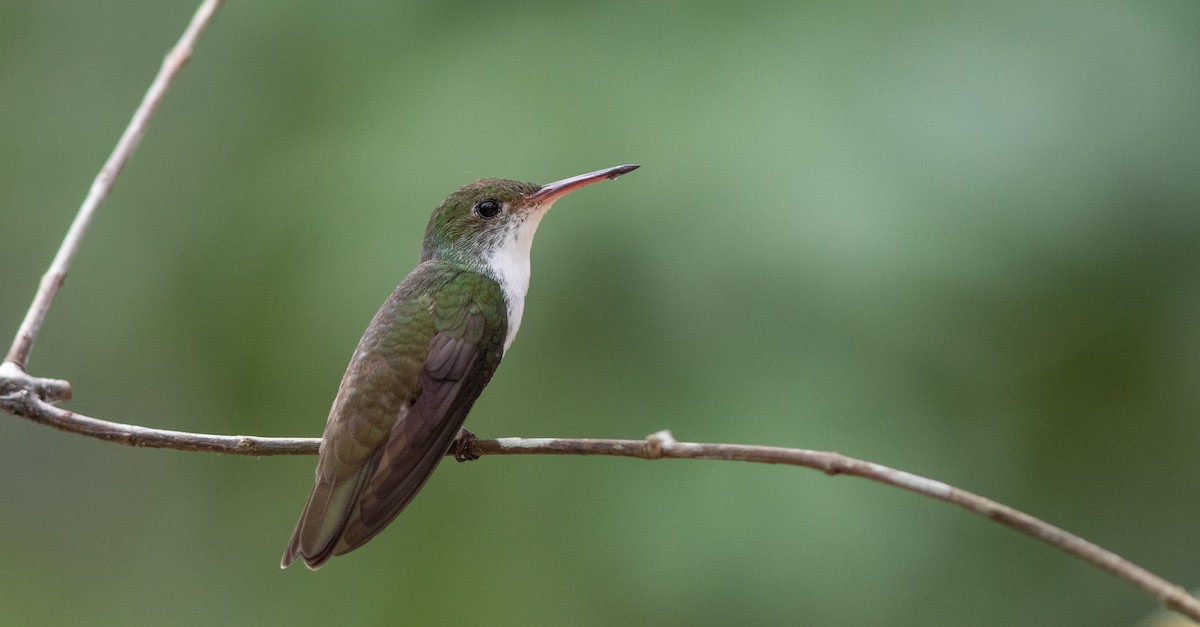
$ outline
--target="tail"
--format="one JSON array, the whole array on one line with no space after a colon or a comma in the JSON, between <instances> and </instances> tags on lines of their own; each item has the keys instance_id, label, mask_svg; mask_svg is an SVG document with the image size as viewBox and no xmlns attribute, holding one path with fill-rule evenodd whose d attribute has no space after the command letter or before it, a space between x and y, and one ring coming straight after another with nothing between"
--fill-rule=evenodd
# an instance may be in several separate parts
<instances>
[{"instance_id":1,"label":"tail","mask_svg":"<svg viewBox=\"0 0 1200 627\"><path fill-rule=\"evenodd\" d=\"M416 420L402 421L394 429L394 437L377 451L356 473L341 480L325 479L318 467L316 483L281 560L281 568L286 568L298 557L302 557L309 569L316 570L332 557L344 554L361 546L383 530L412 500L450 449L461 427L462 417L452 420L431 424Z\"/></svg>"},{"instance_id":2,"label":"tail","mask_svg":"<svg viewBox=\"0 0 1200 627\"><path fill-rule=\"evenodd\" d=\"M364 478L374 472L375 464L366 464L357 474L340 481L326 481L319 476L281 559L281 568L287 568L297 557L301 557L309 569L316 570L334 555L361 490Z\"/></svg>"}]
</instances>

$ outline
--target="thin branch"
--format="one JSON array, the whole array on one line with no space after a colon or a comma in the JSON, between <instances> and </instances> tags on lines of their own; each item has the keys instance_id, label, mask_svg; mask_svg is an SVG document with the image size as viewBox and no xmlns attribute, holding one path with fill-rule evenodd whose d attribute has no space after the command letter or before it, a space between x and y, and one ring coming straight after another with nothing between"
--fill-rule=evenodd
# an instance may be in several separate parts
<instances>
[{"instance_id":1,"label":"thin branch","mask_svg":"<svg viewBox=\"0 0 1200 627\"><path fill-rule=\"evenodd\" d=\"M190 451L255 456L294 455L315 455L320 441L315 438L269 438L250 436L220 436L149 428L107 421L67 411L50 404L39 391L48 389L53 397L58 385L67 382L29 377L10 363L4 363L0 368L0 408L12 414L67 432L80 434L133 447L162 448Z\"/></svg>"},{"instance_id":2,"label":"thin branch","mask_svg":"<svg viewBox=\"0 0 1200 627\"><path fill-rule=\"evenodd\" d=\"M860 477L946 502L989 519L1084 560L1145 590L1168 608L1200 622L1200 601L1181 587L1089 541L1011 507L961 489L911 473L832 452L765 446L712 443L678 442L665 430L641 440L530 438L471 439L465 450L473 456L508 455L598 455L650 459L710 459L799 466L819 470L830 475L844 474ZM25 387L0 395L0 409L58 429L136 447L148 447L254 456L309 455L317 453L319 438L284 438L210 435L155 429L105 421L60 409L39 398L33 389L53 387L54 383L26 376Z\"/></svg>"},{"instance_id":3,"label":"thin branch","mask_svg":"<svg viewBox=\"0 0 1200 627\"><path fill-rule=\"evenodd\" d=\"M97 211L109 194L117 176L133 154L146 131L149 123L175 79L191 57L196 43L223 4L223 0L204 0L182 36L165 58L160 69L114 149L95 179L48 270L42 277L39 288L5 359L24 370L34 342L54 298L65 280L68 270Z\"/></svg>"}]
</instances>

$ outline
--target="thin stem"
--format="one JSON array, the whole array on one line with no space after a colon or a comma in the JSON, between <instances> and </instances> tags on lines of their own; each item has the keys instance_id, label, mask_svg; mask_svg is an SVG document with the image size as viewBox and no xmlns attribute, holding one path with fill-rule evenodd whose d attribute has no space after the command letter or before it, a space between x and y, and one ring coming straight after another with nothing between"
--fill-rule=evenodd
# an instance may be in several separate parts
<instances>
[{"instance_id":1,"label":"thin stem","mask_svg":"<svg viewBox=\"0 0 1200 627\"><path fill-rule=\"evenodd\" d=\"M195 45L222 5L224 0L204 0L181 37L165 58L160 69L114 149L96 177L49 268L42 278L37 293L20 326L5 360L22 369L26 366L29 354L55 296L65 280L70 266L97 211L109 194L117 176L133 154L146 131L149 123L175 79L192 56Z\"/></svg>"},{"instance_id":2,"label":"thin stem","mask_svg":"<svg viewBox=\"0 0 1200 627\"><path fill-rule=\"evenodd\" d=\"M472 439L466 449L473 456L506 455L597 455L651 459L709 459L800 466L819 470L830 475L842 474L860 477L946 502L994 521L1082 559L1147 591L1166 607L1200 622L1200 601L1182 588L1106 549L1019 510L950 485L890 467L830 452L768 446L709 443L678 442L665 430L639 440L528 438ZM155 429L100 420L58 408L40 398L34 389L52 389L57 382L27 377L22 386L0 386L0 408L33 421L66 431L132 446L256 456L317 454L319 438L283 438L209 435ZM0 384L5 373L0 368Z\"/></svg>"}]
</instances>

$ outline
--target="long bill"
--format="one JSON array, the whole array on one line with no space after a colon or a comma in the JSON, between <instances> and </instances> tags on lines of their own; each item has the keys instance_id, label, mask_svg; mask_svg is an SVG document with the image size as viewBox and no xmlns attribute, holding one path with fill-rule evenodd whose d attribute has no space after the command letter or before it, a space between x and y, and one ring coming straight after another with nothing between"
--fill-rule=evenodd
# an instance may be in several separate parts
<instances>
[{"instance_id":1,"label":"long bill","mask_svg":"<svg viewBox=\"0 0 1200 627\"><path fill-rule=\"evenodd\" d=\"M544 204L550 203L564 195L579 188L604 179L614 179L621 175L628 173L641 166L630 164L612 167L572 177L547 184L526 198L526 201Z\"/></svg>"}]
</instances>

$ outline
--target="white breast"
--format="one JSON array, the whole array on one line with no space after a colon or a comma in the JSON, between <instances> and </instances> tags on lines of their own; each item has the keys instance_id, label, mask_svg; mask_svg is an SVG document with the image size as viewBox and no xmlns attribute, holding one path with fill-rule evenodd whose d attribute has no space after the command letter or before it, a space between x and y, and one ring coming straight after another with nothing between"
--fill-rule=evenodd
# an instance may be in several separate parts
<instances>
[{"instance_id":1,"label":"white breast","mask_svg":"<svg viewBox=\"0 0 1200 627\"><path fill-rule=\"evenodd\" d=\"M504 237L500 245L493 248L492 252L485 256L484 261L503 290L507 312L507 332L504 345L505 353L514 340L521 323L525 297L528 290L530 278L530 252L534 236L543 214L543 211L534 211L520 223L516 224Z\"/></svg>"}]
</instances>

